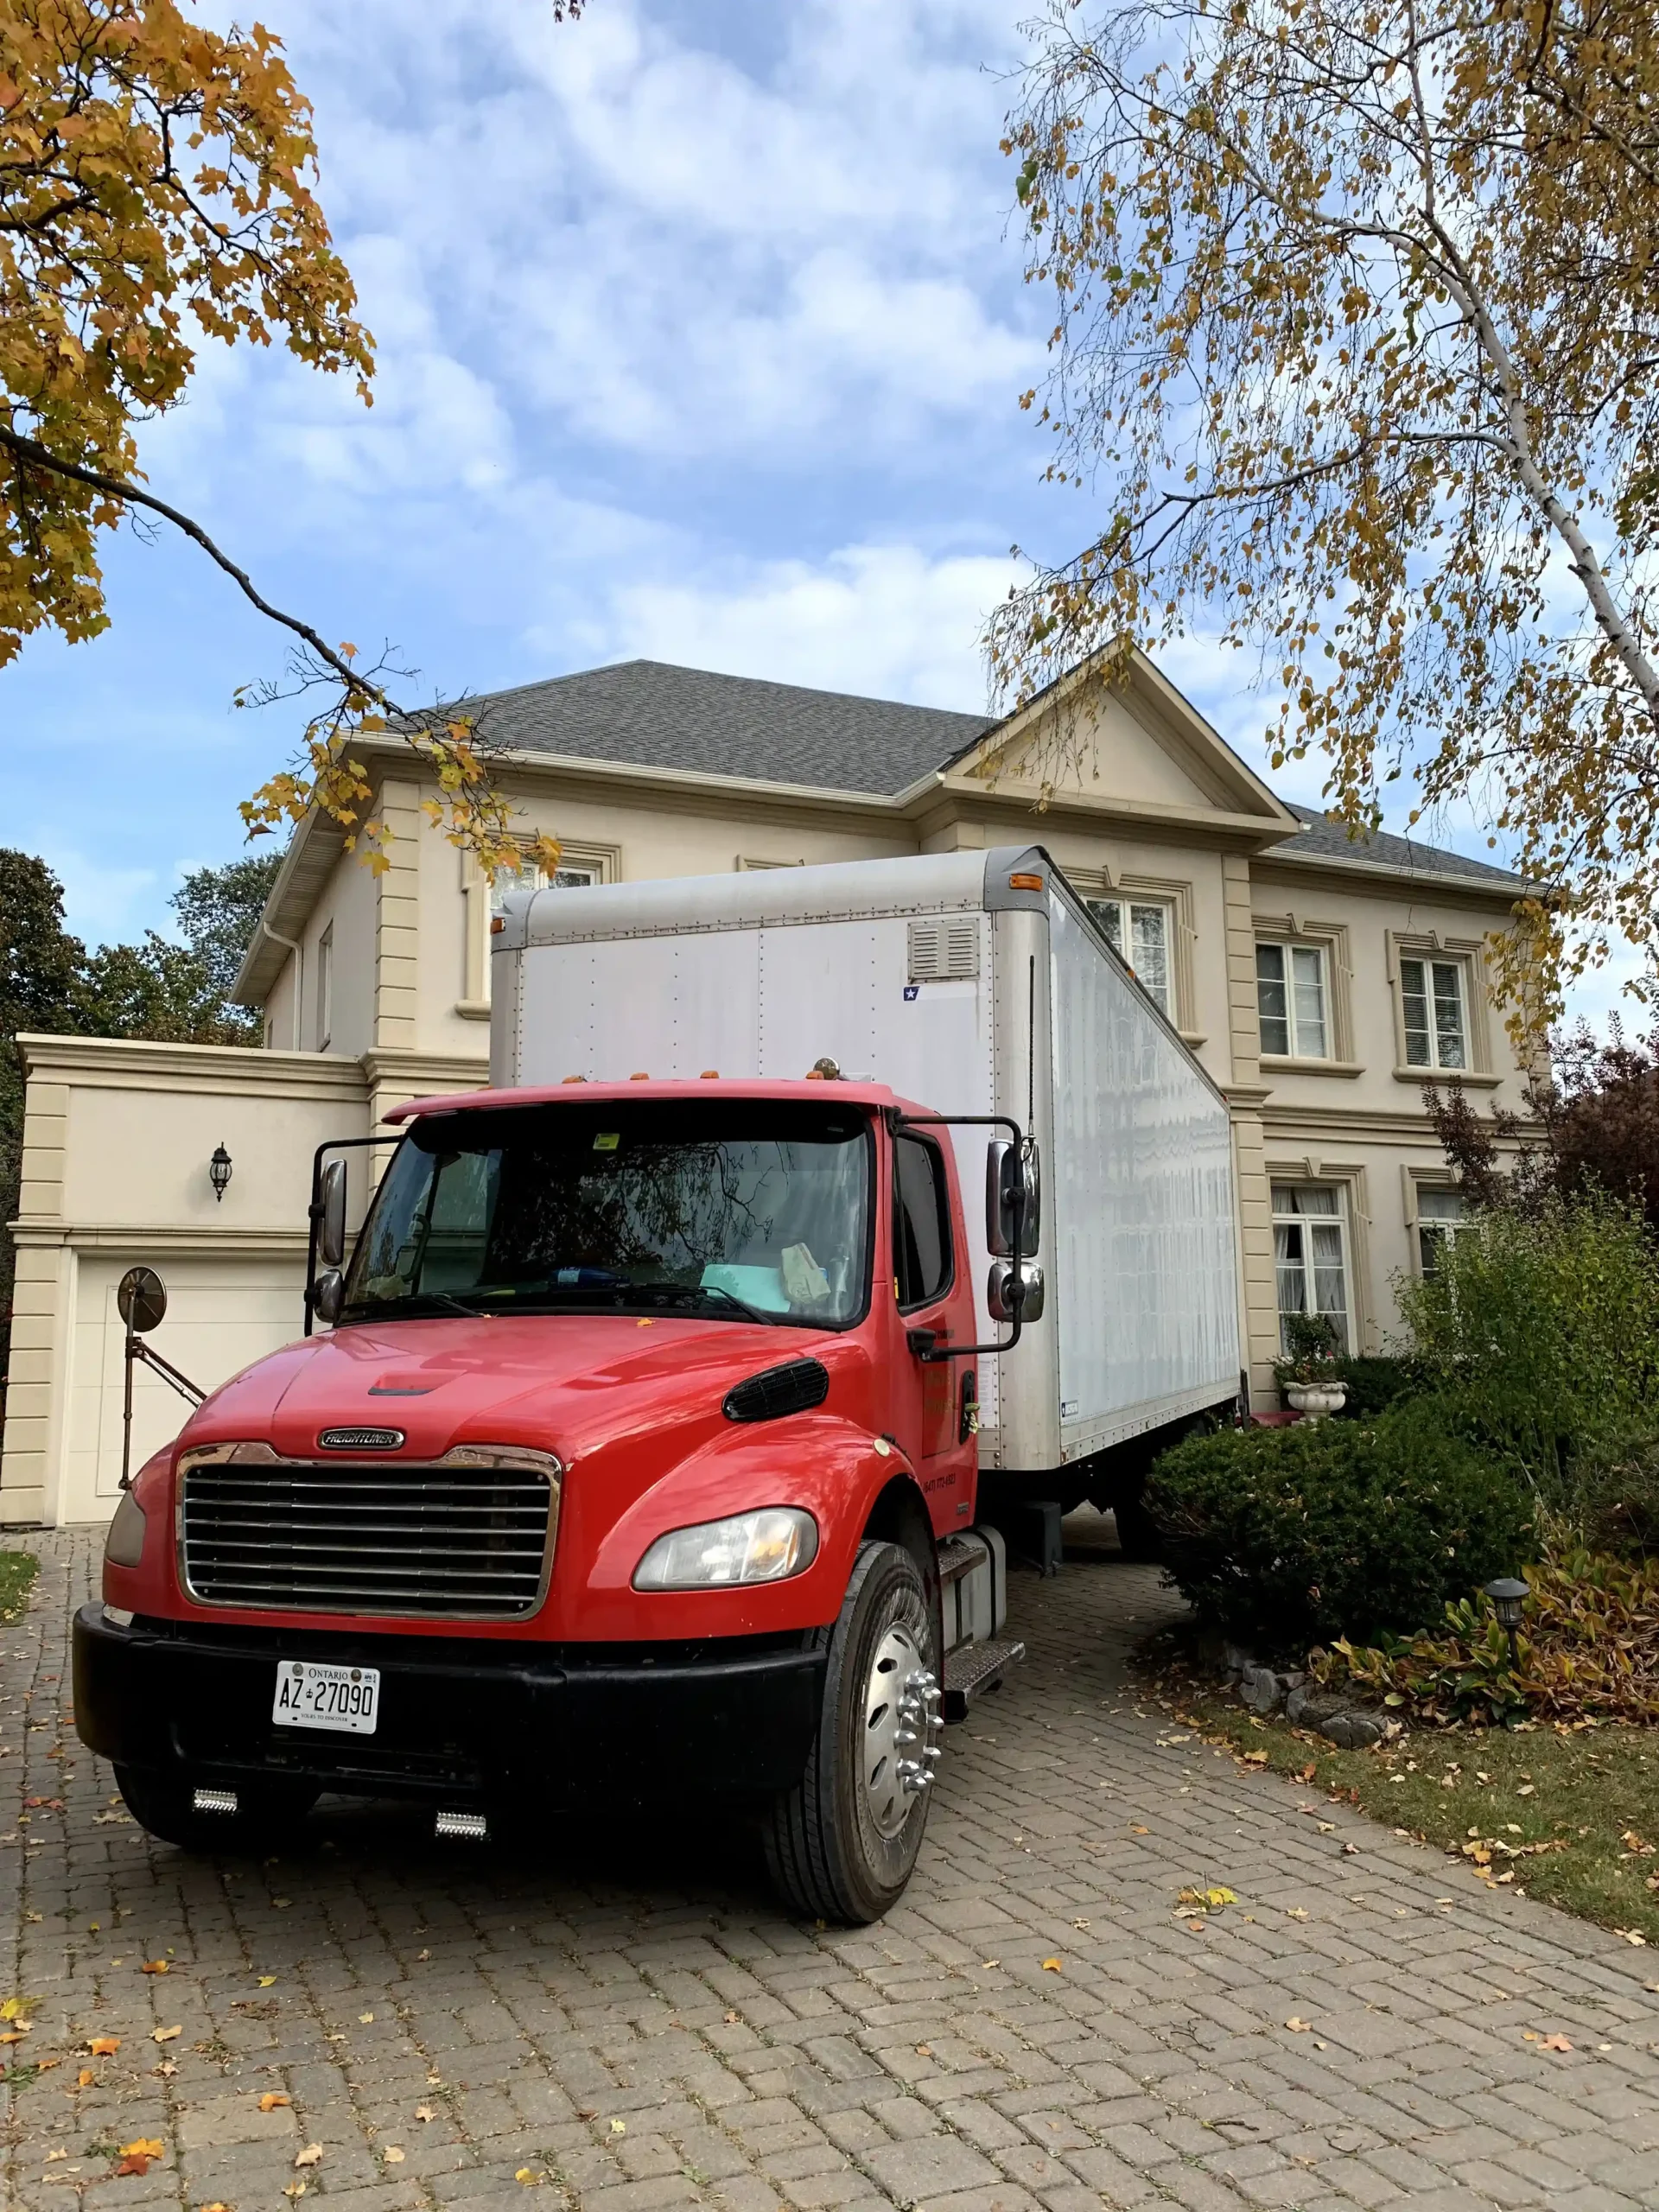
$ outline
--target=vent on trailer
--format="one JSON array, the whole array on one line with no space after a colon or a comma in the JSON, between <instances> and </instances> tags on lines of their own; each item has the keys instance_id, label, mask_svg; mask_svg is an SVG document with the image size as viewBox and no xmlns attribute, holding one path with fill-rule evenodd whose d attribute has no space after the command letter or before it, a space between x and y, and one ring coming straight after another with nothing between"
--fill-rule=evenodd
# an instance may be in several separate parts
<instances>
[{"instance_id":1,"label":"vent on trailer","mask_svg":"<svg viewBox=\"0 0 1659 2212\"><path fill-rule=\"evenodd\" d=\"M908 980L917 982L967 979L977 976L979 970L979 927L976 915L910 921L908 927Z\"/></svg>"}]
</instances>

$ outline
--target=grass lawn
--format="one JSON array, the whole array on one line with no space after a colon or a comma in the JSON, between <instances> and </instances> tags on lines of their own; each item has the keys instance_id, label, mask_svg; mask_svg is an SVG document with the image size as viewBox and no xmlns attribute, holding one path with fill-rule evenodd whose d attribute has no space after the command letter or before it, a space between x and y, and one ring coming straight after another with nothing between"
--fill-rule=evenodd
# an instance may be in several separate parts
<instances>
[{"instance_id":1,"label":"grass lawn","mask_svg":"<svg viewBox=\"0 0 1659 2212\"><path fill-rule=\"evenodd\" d=\"M1622 1934L1634 1933L1659 1948L1659 1730L1607 1725L1566 1730L1535 1722L1510 1730L1466 1728L1412 1730L1370 1751L1344 1751L1279 1720L1262 1721L1211 1689L1164 1678L1160 1697L1211 1740L1226 1742L1243 1757L1345 1799L1389 1826L1460 1854L1462 1864L1490 1882L1542 1899Z\"/></svg>"},{"instance_id":2,"label":"grass lawn","mask_svg":"<svg viewBox=\"0 0 1659 2212\"><path fill-rule=\"evenodd\" d=\"M38 1574L39 1562L35 1555L22 1552L0 1551L0 1623L10 1623L21 1616L30 1588Z\"/></svg>"}]
</instances>

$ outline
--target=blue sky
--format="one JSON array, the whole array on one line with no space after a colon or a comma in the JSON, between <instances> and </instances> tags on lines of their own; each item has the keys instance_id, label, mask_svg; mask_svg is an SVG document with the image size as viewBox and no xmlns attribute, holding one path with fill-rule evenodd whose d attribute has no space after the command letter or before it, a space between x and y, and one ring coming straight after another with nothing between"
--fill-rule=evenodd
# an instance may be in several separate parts
<instances>
[{"instance_id":1,"label":"blue sky","mask_svg":"<svg viewBox=\"0 0 1659 2212\"><path fill-rule=\"evenodd\" d=\"M985 703L981 626L1013 575L1011 543L1058 558L1089 535L1090 499L1039 485L1044 442L1015 397L1040 374L1050 314L1024 283L999 137L1024 0L594 0L579 24L556 26L537 0L261 0L317 111L323 201L381 349L374 409L279 355L206 349L189 404L143 435L151 486L197 515L275 601L372 652L388 640L419 676L403 689L418 699L497 688L635 654L972 710ZM160 925L181 872L242 849L235 803L288 754L302 719L294 708L235 712L236 686L283 671L282 641L187 543L124 536L107 549L111 632L88 647L36 639L0 677L6 795L0 840L45 855L65 880L72 926L99 941ZM1275 706L1242 660L1192 640L1163 664L1255 764ZM1321 773L1313 762L1274 779L1287 795L1317 802ZM1479 830L1452 823L1448 841L1483 855Z\"/></svg>"}]
</instances>

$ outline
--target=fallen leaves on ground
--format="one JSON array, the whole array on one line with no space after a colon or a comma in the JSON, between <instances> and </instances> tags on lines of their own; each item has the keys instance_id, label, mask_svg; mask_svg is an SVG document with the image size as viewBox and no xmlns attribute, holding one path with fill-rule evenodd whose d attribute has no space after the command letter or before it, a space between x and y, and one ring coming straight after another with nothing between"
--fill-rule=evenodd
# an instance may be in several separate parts
<instances>
[{"instance_id":1,"label":"fallen leaves on ground","mask_svg":"<svg viewBox=\"0 0 1659 2212\"><path fill-rule=\"evenodd\" d=\"M315 2166L321 2162L323 2156L323 2146L316 2142L306 2145L295 2158L294 2164L296 2169L302 2169Z\"/></svg>"},{"instance_id":2,"label":"fallen leaves on ground","mask_svg":"<svg viewBox=\"0 0 1659 2212\"><path fill-rule=\"evenodd\" d=\"M619 2118L613 2118L609 2124L611 2134L620 2136L626 2133L626 2122Z\"/></svg>"},{"instance_id":3,"label":"fallen leaves on ground","mask_svg":"<svg viewBox=\"0 0 1659 2212\"><path fill-rule=\"evenodd\" d=\"M1312 2024L1297 2016L1293 2015L1285 2021L1285 2027L1294 2032L1308 2032Z\"/></svg>"},{"instance_id":4,"label":"fallen leaves on ground","mask_svg":"<svg viewBox=\"0 0 1659 2212\"><path fill-rule=\"evenodd\" d=\"M156 1975L166 1974L171 1970L169 1961L163 1957L143 1963L141 1971L147 1975Z\"/></svg>"},{"instance_id":5,"label":"fallen leaves on ground","mask_svg":"<svg viewBox=\"0 0 1659 2212\"><path fill-rule=\"evenodd\" d=\"M1043 1971L1063 1972L1063 1961L1058 1956L1046 1959L1041 1962Z\"/></svg>"},{"instance_id":6,"label":"fallen leaves on ground","mask_svg":"<svg viewBox=\"0 0 1659 2212\"><path fill-rule=\"evenodd\" d=\"M121 2147L118 2160L114 2171L117 2177L143 2177L148 2173L149 2164L164 2155L164 2144L159 2139L139 2139L130 2144Z\"/></svg>"},{"instance_id":7,"label":"fallen leaves on ground","mask_svg":"<svg viewBox=\"0 0 1659 2212\"><path fill-rule=\"evenodd\" d=\"M1219 1910L1239 1901L1236 1895L1230 1888L1217 1885L1208 1887L1185 1887L1179 1891L1177 1902L1179 1907L1203 1911Z\"/></svg>"},{"instance_id":8,"label":"fallen leaves on ground","mask_svg":"<svg viewBox=\"0 0 1659 2212\"><path fill-rule=\"evenodd\" d=\"M258 2108L263 2113L268 2113L273 2110L291 2106L291 2099L287 2093L271 2091L261 2094L258 2099Z\"/></svg>"},{"instance_id":9,"label":"fallen leaves on ground","mask_svg":"<svg viewBox=\"0 0 1659 2212\"><path fill-rule=\"evenodd\" d=\"M1574 2046L1565 2035L1559 2033L1541 2037L1535 2031L1525 2031L1522 2039L1535 2044L1541 2050L1560 2053L1571 2052Z\"/></svg>"},{"instance_id":10,"label":"fallen leaves on ground","mask_svg":"<svg viewBox=\"0 0 1659 2212\"><path fill-rule=\"evenodd\" d=\"M359 2024L372 2024L375 2018L374 2012L371 2010L359 2013Z\"/></svg>"},{"instance_id":11,"label":"fallen leaves on ground","mask_svg":"<svg viewBox=\"0 0 1659 2212\"><path fill-rule=\"evenodd\" d=\"M536 2183L541 2177L536 2171L529 2167L522 2167L515 2171L514 2178L518 2183L527 2185Z\"/></svg>"},{"instance_id":12,"label":"fallen leaves on ground","mask_svg":"<svg viewBox=\"0 0 1659 2212\"><path fill-rule=\"evenodd\" d=\"M121 2037L113 2036L102 2036L90 2038L86 2046L91 2056L113 2056L120 2048Z\"/></svg>"},{"instance_id":13,"label":"fallen leaves on ground","mask_svg":"<svg viewBox=\"0 0 1659 2212\"><path fill-rule=\"evenodd\" d=\"M263 1974L257 1977L257 1986L262 1988L265 1988L274 1986L277 1978L274 1975Z\"/></svg>"},{"instance_id":14,"label":"fallen leaves on ground","mask_svg":"<svg viewBox=\"0 0 1659 2212\"><path fill-rule=\"evenodd\" d=\"M423 2104L415 2107L414 2117L417 2121L427 2122L432 2121L436 2117L434 2110L429 2105Z\"/></svg>"},{"instance_id":15,"label":"fallen leaves on ground","mask_svg":"<svg viewBox=\"0 0 1659 2212\"><path fill-rule=\"evenodd\" d=\"M181 2037L182 2031L181 2024L169 2027L158 2028L152 2031L152 2039L159 2044Z\"/></svg>"},{"instance_id":16,"label":"fallen leaves on ground","mask_svg":"<svg viewBox=\"0 0 1659 2212\"><path fill-rule=\"evenodd\" d=\"M404 2162L406 2154L403 2147L394 2145L383 2145L382 2153L384 2160L388 2164L397 2164Z\"/></svg>"},{"instance_id":17,"label":"fallen leaves on ground","mask_svg":"<svg viewBox=\"0 0 1659 2212\"><path fill-rule=\"evenodd\" d=\"M78 2073L77 2086L83 2088L95 2085L96 2076L91 2068L82 2068Z\"/></svg>"},{"instance_id":18,"label":"fallen leaves on ground","mask_svg":"<svg viewBox=\"0 0 1659 2212\"><path fill-rule=\"evenodd\" d=\"M283 2194L291 2199L297 2199L306 2194L307 2185L302 2179L284 2186Z\"/></svg>"}]
</instances>

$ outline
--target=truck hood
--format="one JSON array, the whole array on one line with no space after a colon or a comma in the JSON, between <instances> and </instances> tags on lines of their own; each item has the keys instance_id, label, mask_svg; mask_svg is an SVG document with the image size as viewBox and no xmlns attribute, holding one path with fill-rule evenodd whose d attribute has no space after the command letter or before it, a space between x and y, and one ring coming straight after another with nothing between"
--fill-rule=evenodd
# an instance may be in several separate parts
<instances>
[{"instance_id":1,"label":"truck hood","mask_svg":"<svg viewBox=\"0 0 1659 2212\"><path fill-rule=\"evenodd\" d=\"M726 1391L749 1375L791 1358L821 1354L838 1338L818 1330L702 1319L561 1314L423 1320L350 1327L292 1344L233 1378L204 1402L181 1436L181 1446L232 1440L264 1440L285 1459L315 1456L321 1431L340 1427L375 1427L404 1432L398 1458L433 1459L461 1443L512 1444L555 1452L566 1465L639 1434L717 1421Z\"/></svg>"}]
</instances>

